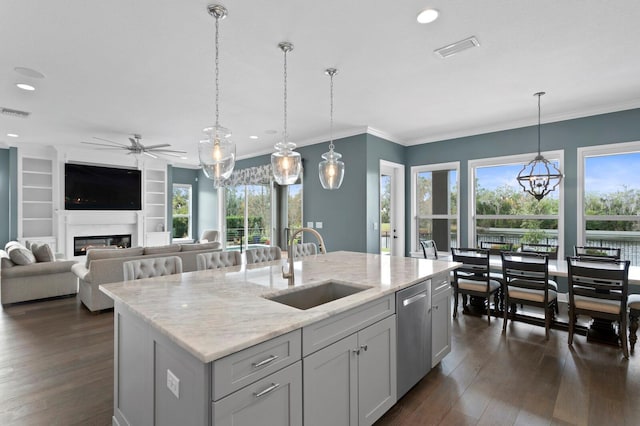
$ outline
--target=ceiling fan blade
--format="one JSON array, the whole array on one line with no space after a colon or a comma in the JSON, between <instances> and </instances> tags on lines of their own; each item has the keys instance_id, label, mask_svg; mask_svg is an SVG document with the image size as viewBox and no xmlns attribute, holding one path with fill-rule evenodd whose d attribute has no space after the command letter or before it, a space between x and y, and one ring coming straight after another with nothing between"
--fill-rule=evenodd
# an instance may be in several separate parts
<instances>
[{"instance_id":1,"label":"ceiling fan blade","mask_svg":"<svg viewBox=\"0 0 640 426\"><path fill-rule=\"evenodd\" d=\"M119 146L128 147L128 145L113 141L97 137L92 137L95 139L111 143Z\"/></svg>"},{"instance_id":2,"label":"ceiling fan blade","mask_svg":"<svg viewBox=\"0 0 640 426\"><path fill-rule=\"evenodd\" d=\"M155 155L147 151L142 151L143 154L155 159L159 158Z\"/></svg>"},{"instance_id":3,"label":"ceiling fan blade","mask_svg":"<svg viewBox=\"0 0 640 426\"><path fill-rule=\"evenodd\" d=\"M84 144L88 144L91 145L100 146L109 147L113 149L118 149L129 148L126 146L117 146L100 143L88 142L83 141L80 143Z\"/></svg>"},{"instance_id":4,"label":"ceiling fan blade","mask_svg":"<svg viewBox=\"0 0 640 426\"><path fill-rule=\"evenodd\" d=\"M170 144L158 144L156 145L148 145L145 147L147 150L154 149L171 146Z\"/></svg>"},{"instance_id":5,"label":"ceiling fan blade","mask_svg":"<svg viewBox=\"0 0 640 426\"><path fill-rule=\"evenodd\" d=\"M184 155L182 155L166 152L153 151L156 153L160 155L170 156L173 157L180 158Z\"/></svg>"},{"instance_id":6,"label":"ceiling fan blade","mask_svg":"<svg viewBox=\"0 0 640 426\"><path fill-rule=\"evenodd\" d=\"M150 151L156 152L162 154L169 153L167 152L172 152L178 154L185 154L188 152L186 151L182 151L175 149L154 149Z\"/></svg>"}]
</instances>

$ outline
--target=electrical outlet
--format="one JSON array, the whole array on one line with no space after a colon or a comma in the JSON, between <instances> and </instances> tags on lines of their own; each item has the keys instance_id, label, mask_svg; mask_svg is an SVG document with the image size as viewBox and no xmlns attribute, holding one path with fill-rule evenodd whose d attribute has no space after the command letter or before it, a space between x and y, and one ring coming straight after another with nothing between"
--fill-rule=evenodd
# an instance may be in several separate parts
<instances>
[{"instance_id":1,"label":"electrical outlet","mask_svg":"<svg viewBox=\"0 0 640 426\"><path fill-rule=\"evenodd\" d=\"M322 229L323 227L323 222L316 222L316 228L318 229Z\"/></svg>"},{"instance_id":2,"label":"electrical outlet","mask_svg":"<svg viewBox=\"0 0 640 426\"><path fill-rule=\"evenodd\" d=\"M175 396L175 397L179 399L179 388L180 380L170 371L172 370L167 369L167 387Z\"/></svg>"},{"instance_id":3,"label":"electrical outlet","mask_svg":"<svg viewBox=\"0 0 640 426\"><path fill-rule=\"evenodd\" d=\"M313 222L307 222L307 227L309 228L313 228Z\"/></svg>"}]
</instances>

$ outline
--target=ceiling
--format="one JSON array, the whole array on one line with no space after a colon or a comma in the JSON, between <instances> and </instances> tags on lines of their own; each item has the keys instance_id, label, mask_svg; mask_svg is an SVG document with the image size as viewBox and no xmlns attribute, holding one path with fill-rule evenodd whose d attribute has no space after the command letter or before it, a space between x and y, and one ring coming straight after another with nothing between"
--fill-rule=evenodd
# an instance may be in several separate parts
<instances>
[{"instance_id":1,"label":"ceiling","mask_svg":"<svg viewBox=\"0 0 640 426\"><path fill-rule=\"evenodd\" d=\"M220 124L232 130L239 158L268 153L283 131L283 55L276 44L290 40L296 48L288 55L288 127L291 140L301 145L326 141L329 135L329 78L322 71L330 66L340 69L335 82L334 133L336 137L370 131L390 140L408 145L535 124L537 119L536 91L547 91L541 102L543 122L640 107L640 3L636 0L537 0L431 0L379 1L311 0L223 1L230 15L220 23ZM0 115L0 144L14 146L41 144L88 149L79 143L98 137L125 143L132 133L141 133L145 144L171 143L173 149L188 150L188 163L197 165L197 141L202 138L201 128L214 123L214 19L205 11L209 1L142 0L66 1L4 0L0 5L0 106L32 113L28 119ZM481 46L442 60L433 50L471 36L477 37ZM416 14L429 6L440 10L440 18L430 25L417 24ZM43 79L24 77L15 71L15 67L29 67L46 75ZM28 93L14 86L19 82L31 83L37 90ZM18 138L6 137L7 132L19 134Z\"/></svg>"}]
</instances>

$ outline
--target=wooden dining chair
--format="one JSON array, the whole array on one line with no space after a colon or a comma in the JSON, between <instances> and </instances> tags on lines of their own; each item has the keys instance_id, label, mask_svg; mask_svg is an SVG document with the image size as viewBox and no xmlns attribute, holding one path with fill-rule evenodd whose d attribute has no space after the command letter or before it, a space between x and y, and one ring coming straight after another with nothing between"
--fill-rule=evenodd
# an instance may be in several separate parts
<instances>
[{"instance_id":1,"label":"wooden dining chair","mask_svg":"<svg viewBox=\"0 0 640 426\"><path fill-rule=\"evenodd\" d=\"M438 258L437 246L434 240L421 240L420 243L423 253L425 259L430 259L437 260Z\"/></svg>"},{"instance_id":2,"label":"wooden dining chair","mask_svg":"<svg viewBox=\"0 0 640 426\"><path fill-rule=\"evenodd\" d=\"M621 249L601 246L574 246L574 256L578 257L591 258L597 258L617 260L621 259Z\"/></svg>"},{"instance_id":3,"label":"wooden dining chair","mask_svg":"<svg viewBox=\"0 0 640 426\"><path fill-rule=\"evenodd\" d=\"M516 304L527 305L543 308L545 320L545 338L549 340L549 331L554 309L557 304L557 291L551 289L549 285L548 264L549 258L547 254L526 252L501 252L504 281L504 312L503 331L505 333L510 310L513 318L515 313Z\"/></svg>"},{"instance_id":4,"label":"wooden dining chair","mask_svg":"<svg viewBox=\"0 0 640 426\"><path fill-rule=\"evenodd\" d=\"M520 251L524 253L538 253L547 254L549 260L557 261L558 257L558 245L543 244L537 243L522 243ZM558 292L558 287L555 276L551 276L553 277L549 277L548 284L551 290ZM559 312L559 306L557 298L554 303L554 308L557 315Z\"/></svg>"},{"instance_id":5,"label":"wooden dining chair","mask_svg":"<svg viewBox=\"0 0 640 426\"><path fill-rule=\"evenodd\" d=\"M640 314L640 294L632 294L628 296L629 320L629 331L630 353L633 354L636 341L637 341L637 333Z\"/></svg>"},{"instance_id":6,"label":"wooden dining chair","mask_svg":"<svg viewBox=\"0 0 640 426\"><path fill-rule=\"evenodd\" d=\"M628 358L628 347L626 326L627 320L628 277L630 261L603 259L596 260L577 257L567 257L568 271L569 301L569 330L568 343L572 346L577 315L585 315L595 318L618 322L618 335L625 358Z\"/></svg>"},{"instance_id":7,"label":"wooden dining chair","mask_svg":"<svg viewBox=\"0 0 640 426\"><path fill-rule=\"evenodd\" d=\"M454 270L454 277L453 281L454 293L454 306L453 317L457 318L457 312L459 295L463 295L463 310L466 311L467 296L473 296L487 299L486 303L488 322L490 325L491 309L490 297L494 295L494 306L499 307L499 294L501 287L501 283L490 276L489 271L489 250L470 248L451 248L453 261L462 263L462 266Z\"/></svg>"}]
</instances>

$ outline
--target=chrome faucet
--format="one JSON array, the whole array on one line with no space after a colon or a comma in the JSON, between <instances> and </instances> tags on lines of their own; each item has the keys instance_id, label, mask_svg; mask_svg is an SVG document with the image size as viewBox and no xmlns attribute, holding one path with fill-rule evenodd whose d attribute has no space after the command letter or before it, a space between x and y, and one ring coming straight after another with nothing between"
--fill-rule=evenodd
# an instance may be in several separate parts
<instances>
[{"instance_id":1,"label":"chrome faucet","mask_svg":"<svg viewBox=\"0 0 640 426\"><path fill-rule=\"evenodd\" d=\"M326 250L324 242L322 237L319 232L312 228L303 227L293 232L288 243L288 272L285 265L282 269L283 277L288 279L288 286L294 286L295 281L294 270L294 250L293 250L295 238L301 233L306 231L310 232L316 236L319 246L320 251L322 254L326 254Z\"/></svg>"}]
</instances>

